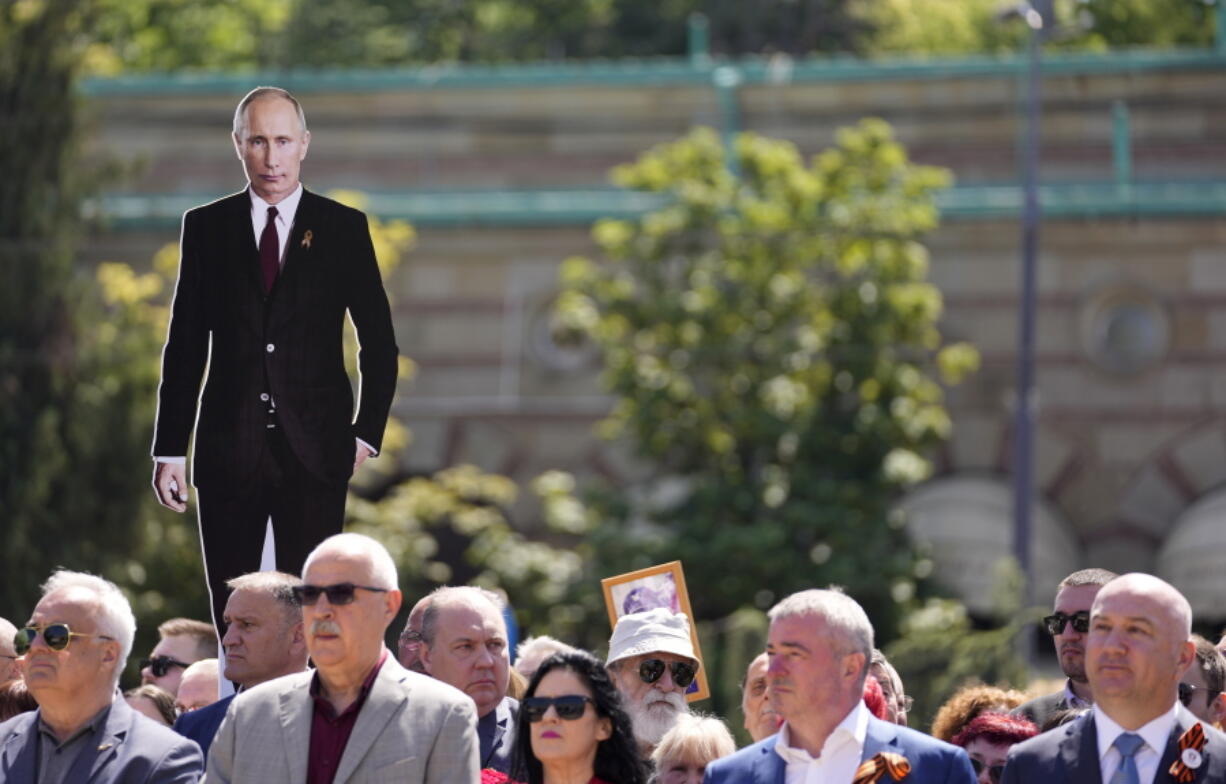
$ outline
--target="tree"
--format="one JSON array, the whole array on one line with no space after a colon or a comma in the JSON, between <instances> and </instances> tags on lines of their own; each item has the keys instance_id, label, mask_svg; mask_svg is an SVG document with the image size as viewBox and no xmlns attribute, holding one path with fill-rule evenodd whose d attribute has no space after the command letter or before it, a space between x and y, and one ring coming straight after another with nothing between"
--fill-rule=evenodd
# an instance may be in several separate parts
<instances>
[{"instance_id":1,"label":"tree","mask_svg":"<svg viewBox=\"0 0 1226 784\"><path fill-rule=\"evenodd\" d=\"M933 194L950 180L944 170L912 165L884 122L868 120L840 132L837 146L804 163L793 145L751 134L740 134L729 157L713 131L703 129L651 151L613 173L617 184L667 197L666 205L633 221L601 220L592 233L604 256L601 264L577 257L564 262L556 316L559 339L593 339L604 355L603 383L616 398L611 415L600 425L604 436L623 439L651 473L634 487L594 494L587 513L599 576L679 557L690 574L703 575L702 590L690 592L697 617L721 618L747 604L764 607L794 590L831 583L842 585L863 604L886 639L923 571L891 506L901 490L929 473L924 453L946 437L950 426L933 362L951 383L976 366L977 355L968 345L943 346L936 324L941 312L941 295L926 279L928 258L918 238L938 222Z\"/></svg>"}]
</instances>

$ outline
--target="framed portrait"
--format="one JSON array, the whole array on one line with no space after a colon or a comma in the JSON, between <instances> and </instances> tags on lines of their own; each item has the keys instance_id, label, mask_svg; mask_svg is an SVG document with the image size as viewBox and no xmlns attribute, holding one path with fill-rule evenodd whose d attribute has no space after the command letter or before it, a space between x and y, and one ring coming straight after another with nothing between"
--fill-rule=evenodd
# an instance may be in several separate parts
<instances>
[{"instance_id":1,"label":"framed portrait","mask_svg":"<svg viewBox=\"0 0 1226 784\"><path fill-rule=\"evenodd\" d=\"M680 561L674 561L603 579L601 583L611 626L615 627L618 619L625 615L657 608L666 608L673 612L684 612L689 620L692 646L700 665L696 678L686 690L686 700L691 702L708 698L710 693L696 630L696 626Z\"/></svg>"}]
</instances>

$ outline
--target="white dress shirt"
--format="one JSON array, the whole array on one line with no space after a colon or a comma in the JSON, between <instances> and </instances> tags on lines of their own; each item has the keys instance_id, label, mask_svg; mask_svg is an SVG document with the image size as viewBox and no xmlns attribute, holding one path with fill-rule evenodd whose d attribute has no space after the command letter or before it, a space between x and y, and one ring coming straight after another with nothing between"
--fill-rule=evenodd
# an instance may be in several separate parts
<instances>
[{"instance_id":1,"label":"white dress shirt","mask_svg":"<svg viewBox=\"0 0 1226 784\"><path fill-rule=\"evenodd\" d=\"M251 216L256 248L260 247L260 239L266 225L269 207L275 206L278 212L276 223L279 245L279 263L283 268L289 239L297 209L303 192L303 187L300 182L297 188L280 202L273 206L262 199L249 187L248 192L251 202Z\"/></svg>"},{"instance_id":2,"label":"white dress shirt","mask_svg":"<svg viewBox=\"0 0 1226 784\"><path fill-rule=\"evenodd\" d=\"M1176 724L1178 703L1176 702L1168 711L1132 732L1142 737L1144 743L1134 755L1140 784L1152 784L1155 780L1159 765L1172 731ZM1099 706L1095 705L1093 709L1095 720L1102 784L1109 784L1112 777L1121 764L1123 755L1113 745L1117 737L1127 731L1108 716Z\"/></svg>"},{"instance_id":3,"label":"white dress shirt","mask_svg":"<svg viewBox=\"0 0 1226 784\"><path fill-rule=\"evenodd\" d=\"M781 726L775 749L786 765L785 784L850 784L860 765L867 732L869 711L861 700L834 729L827 737L818 757L812 757L805 749L791 746L789 726L786 722Z\"/></svg>"},{"instance_id":4,"label":"white dress shirt","mask_svg":"<svg viewBox=\"0 0 1226 784\"><path fill-rule=\"evenodd\" d=\"M288 244L294 220L303 192L303 187L300 182L296 189L281 201L274 205L268 203L262 199L249 187L247 191L251 202L251 217L255 243L257 250L268 219L268 209L273 206L277 208L276 227L279 243L279 264L283 268L285 262ZM154 456L155 462L171 464L186 465L186 456ZM354 440L368 449L372 456L377 455L377 451L371 445L359 438Z\"/></svg>"}]
</instances>

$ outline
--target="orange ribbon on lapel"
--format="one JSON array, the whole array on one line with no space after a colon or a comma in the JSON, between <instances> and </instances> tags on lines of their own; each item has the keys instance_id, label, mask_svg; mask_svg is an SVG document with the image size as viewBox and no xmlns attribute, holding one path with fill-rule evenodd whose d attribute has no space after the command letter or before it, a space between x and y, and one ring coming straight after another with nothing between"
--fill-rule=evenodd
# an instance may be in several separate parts
<instances>
[{"instance_id":1,"label":"orange ribbon on lapel","mask_svg":"<svg viewBox=\"0 0 1226 784\"><path fill-rule=\"evenodd\" d=\"M1181 784L1190 784L1196 777L1195 770L1201 766L1202 762L1201 754L1206 740L1202 725L1198 721L1178 738L1179 757L1171 766L1168 771L1175 781Z\"/></svg>"},{"instance_id":2,"label":"orange ribbon on lapel","mask_svg":"<svg viewBox=\"0 0 1226 784\"><path fill-rule=\"evenodd\" d=\"M890 752L881 752L861 764L852 780L852 784L877 784L887 772L893 781L900 781L911 772L911 767L906 758L901 755Z\"/></svg>"}]
</instances>

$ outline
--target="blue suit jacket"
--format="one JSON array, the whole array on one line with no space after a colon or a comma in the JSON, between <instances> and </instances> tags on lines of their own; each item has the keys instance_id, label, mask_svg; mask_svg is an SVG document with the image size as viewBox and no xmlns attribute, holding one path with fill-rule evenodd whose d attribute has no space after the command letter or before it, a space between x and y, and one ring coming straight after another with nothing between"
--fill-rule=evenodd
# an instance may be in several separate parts
<instances>
[{"instance_id":1,"label":"blue suit jacket","mask_svg":"<svg viewBox=\"0 0 1226 784\"><path fill-rule=\"evenodd\" d=\"M195 742L200 746L203 755L207 763L209 748L225 715L230 702L234 699L235 694L231 694L225 698L202 708L181 715L176 721L173 727L174 731Z\"/></svg>"},{"instance_id":2,"label":"blue suit jacket","mask_svg":"<svg viewBox=\"0 0 1226 784\"><path fill-rule=\"evenodd\" d=\"M904 784L975 784L976 778L965 751L908 728L882 721L870 715L861 761L867 760L881 752L892 752L904 756L911 765L911 773L903 779ZM703 784L785 784L786 764L774 748L780 735L776 734L707 766Z\"/></svg>"},{"instance_id":3,"label":"blue suit jacket","mask_svg":"<svg viewBox=\"0 0 1226 784\"><path fill-rule=\"evenodd\" d=\"M1002 784L1029 784L1036 781L1045 784L1102 784L1095 717L1092 711L1077 719L1016 745L1011 749L1002 779ZM1194 784L1215 784L1226 781L1226 736L1211 726L1203 725L1206 738L1201 766L1194 771ZM1176 721L1154 779L1154 784L1171 784L1175 780L1168 772L1178 755L1178 738L1198 720L1180 704Z\"/></svg>"},{"instance_id":4,"label":"blue suit jacket","mask_svg":"<svg viewBox=\"0 0 1226 784\"><path fill-rule=\"evenodd\" d=\"M117 695L96 743L84 747L65 780L78 784L195 784L203 771L203 758L198 746L164 726L132 710L121 696ZM21 714L0 725L0 784L25 784L36 781L39 710Z\"/></svg>"},{"instance_id":5,"label":"blue suit jacket","mask_svg":"<svg viewBox=\"0 0 1226 784\"><path fill-rule=\"evenodd\" d=\"M514 698L507 696L488 714L478 720L477 727L481 768L489 768L505 773L509 772L510 760L510 751L514 741L514 723L517 717L519 704Z\"/></svg>"}]
</instances>

